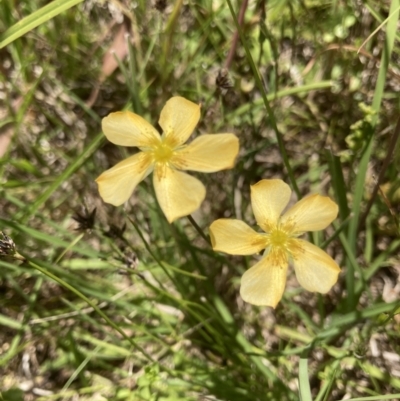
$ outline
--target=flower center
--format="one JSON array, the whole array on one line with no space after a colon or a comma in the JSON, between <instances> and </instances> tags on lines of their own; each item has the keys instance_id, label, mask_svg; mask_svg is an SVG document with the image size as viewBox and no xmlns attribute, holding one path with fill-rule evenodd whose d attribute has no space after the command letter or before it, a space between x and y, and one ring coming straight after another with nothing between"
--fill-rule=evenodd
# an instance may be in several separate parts
<instances>
[{"instance_id":1,"label":"flower center","mask_svg":"<svg viewBox=\"0 0 400 401\"><path fill-rule=\"evenodd\" d=\"M153 153L154 161L157 163L168 163L171 158L173 154L173 149L168 145L164 142L162 141L156 146L155 146L152 153Z\"/></svg>"},{"instance_id":2,"label":"flower center","mask_svg":"<svg viewBox=\"0 0 400 401\"><path fill-rule=\"evenodd\" d=\"M269 235L269 236L271 247L276 248L281 248L286 249L289 236L286 232L279 229L279 228L275 228Z\"/></svg>"},{"instance_id":3,"label":"flower center","mask_svg":"<svg viewBox=\"0 0 400 401\"><path fill-rule=\"evenodd\" d=\"M270 254L271 260L275 266L282 266L287 263L289 254L290 254L289 247L291 237L287 232L277 227L270 231L268 235Z\"/></svg>"}]
</instances>

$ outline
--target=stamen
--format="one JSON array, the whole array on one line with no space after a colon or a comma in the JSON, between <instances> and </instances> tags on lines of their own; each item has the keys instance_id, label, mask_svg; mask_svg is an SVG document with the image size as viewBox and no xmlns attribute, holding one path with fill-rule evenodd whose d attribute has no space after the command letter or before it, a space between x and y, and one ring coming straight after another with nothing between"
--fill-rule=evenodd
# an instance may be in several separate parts
<instances>
[{"instance_id":1,"label":"stamen","mask_svg":"<svg viewBox=\"0 0 400 401\"><path fill-rule=\"evenodd\" d=\"M274 229L270 234L270 242L272 247L285 248L286 248L286 245L289 238L288 234L284 231L279 229L279 228Z\"/></svg>"},{"instance_id":2,"label":"stamen","mask_svg":"<svg viewBox=\"0 0 400 401\"><path fill-rule=\"evenodd\" d=\"M270 232L269 236L269 240L271 248L271 259L273 262L274 266L281 266L286 265L288 258L289 252L288 248L288 244L290 241L290 237L285 230L282 230L279 226Z\"/></svg>"},{"instance_id":3,"label":"stamen","mask_svg":"<svg viewBox=\"0 0 400 401\"><path fill-rule=\"evenodd\" d=\"M151 150L150 152L152 156L155 163L167 164L173 156L174 150L174 149L163 139L156 144Z\"/></svg>"},{"instance_id":4,"label":"stamen","mask_svg":"<svg viewBox=\"0 0 400 401\"><path fill-rule=\"evenodd\" d=\"M273 249L272 247L269 255L272 265L276 267L281 267L287 265L288 261L288 253L287 253L285 248L281 247L274 247Z\"/></svg>"},{"instance_id":5,"label":"stamen","mask_svg":"<svg viewBox=\"0 0 400 401\"><path fill-rule=\"evenodd\" d=\"M154 156L157 162L161 162L164 163L168 162L171 157L173 152L171 148L168 146L164 144L162 144L156 148L154 152Z\"/></svg>"}]
</instances>

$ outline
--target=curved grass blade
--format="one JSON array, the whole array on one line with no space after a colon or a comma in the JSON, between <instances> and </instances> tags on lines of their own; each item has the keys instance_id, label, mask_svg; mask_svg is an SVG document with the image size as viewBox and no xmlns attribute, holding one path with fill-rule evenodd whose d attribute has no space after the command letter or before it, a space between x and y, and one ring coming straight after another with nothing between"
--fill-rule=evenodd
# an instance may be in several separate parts
<instances>
[{"instance_id":1,"label":"curved grass blade","mask_svg":"<svg viewBox=\"0 0 400 401\"><path fill-rule=\"evenodd\" d=\"M6 46L25 34L35 28L56 16L62 12L82 2L84 0L55 0L19 21L4 32L0 38L0 49Z\"/></svg>"}]
</instances>

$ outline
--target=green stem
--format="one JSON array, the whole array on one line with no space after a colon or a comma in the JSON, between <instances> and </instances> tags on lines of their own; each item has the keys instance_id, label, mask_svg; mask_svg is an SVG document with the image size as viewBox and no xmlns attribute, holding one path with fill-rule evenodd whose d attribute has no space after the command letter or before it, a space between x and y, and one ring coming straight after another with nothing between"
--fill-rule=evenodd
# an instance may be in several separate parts
<instances>
[{"instance_id":1,"label":"green stem","mask_svg":"<svg viewBox=\"0 0 400 401\"><path fill-rule=\"evenodd\" d=\"M188 215L187 217L190 222L195 229L199 234L207 243L207 244L211 246L211 241L210 239L204 232L191 215Z\"/></svg>"},{"instance_id":2,"label":"green stem","mask_svg":"<svg viewBox=\"0 0 400 401\"><path fill-rule=\"evenodd\" d=\"M287 155L282 136L277 126L276 120L273 112L266 95L263 83L261 79L258 71L250 52L245 39L244 35L234 11L231 0L226 0L231 13L238 32L240 36L242 43L246 53L247 59L249 63L253 73L256 83L261 95L270 120L273 129L274 129L276 136L281 155L293 188L297 195L300 200L301 195L295 179L294 174Z\"/></svg>"},{"instance_id":3,"label":"green stem","mask_svg":"<svg viewBox=\"0 0 400 401\"><path fill-rule=\"evenodd\" d=\"M174 282L173 278L170 274L168 270L157 256L155 255L150 246L144 237L138 225L129 217L127 213L125 213L125 215L131 223L140 237L146 249L149 253L151 256L162 269L167 276L171 281L173 284Z\"/></svg>"}]
</instances>

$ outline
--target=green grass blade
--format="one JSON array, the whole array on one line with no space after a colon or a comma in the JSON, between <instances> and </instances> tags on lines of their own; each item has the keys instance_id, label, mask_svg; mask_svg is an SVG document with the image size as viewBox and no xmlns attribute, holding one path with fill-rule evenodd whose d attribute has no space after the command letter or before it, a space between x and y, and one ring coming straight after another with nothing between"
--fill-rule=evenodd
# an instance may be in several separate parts
<instances>
[{"instance_id":1,"label":"green grass blade","mask_svg":"<svg viewBox=\"0 0 400 401\"><path fill-rule=\"evenodd\" d=\"M8 327L17 330L24 330L26 329L25 325L20 322L17 321L4 315L0 314L0 326Z\"/></svg>"},{"instance_id":2,"label":"green grass blade","mask_svg":"<svg viewBox=\"0 0 400 401\"><path fill-rule=\"evenodd\" d=\"M0 38L0 49L6 46L25 34L35 28L66 10L82 2L84 0L55 0L19 21L4 32Z\"/></svg>"},{"instance_id":3,"label":"green grass blade","mask_svg":"<svg viewBox=\"0 0 400 401\"><path fill-rule=\"evenodd\" d=\"M311 393L310 384L308 373L308 359L306 358L300 358L299 365L299 390L300 400L303 401L312 401L312 397Z\"/></svg>"},{"instance_id":4,"label":"green grass blade","mask_svg":"<svg viewBox=\"0 0 400 401\"><path fill-rule=\"evenodd\" d=\"M267 95L267 100L271 101L282 98L286 96L291 96L296 95L301 96L306 96L309 92L326 89L329 90L333 87L333 82L329 80L306 84L300 86L292 87L287 87L276 92ZM237 108L232 112L226 115L227 120L234 116L236 117L244 115L252 110L257 110L258 108L263 106L263 99L256 99L251 103L246 103L242 105Z\"/></svg>"},{"instance_id":5,"label":"green grass blade","mask_svg":"<svg viewBox=\"0 0 400 401\"><path fill-rule=\"evenodd\" d=\"M331 174L332 180L332 184L337 202L339 207L339 215L342 222L346 220L350 213L347 201L347 189L344 178L341 163L339 157L333 154L331 150L327 150L326 153L329 165L329 169Z\"/></svg>"},{"instance_id":6,"label":"green grass blade","mask_svg":"<svg viewBox=\"0 0 400 401\"><path fill-rule=\"evenodd\" d=\"M376 401L387 400L391 400L396 401L394 400L400 399L400 393L398 393L396 394L382 395L365 397L355 398L348 399L348 401Z\"/></svg>"},{"instance_id":7,"label":"green grass blade","mask_svg":"<svg viewBox=\"0 0 400 401\"><path fill-rule=\"evenodd\" d=\"M89 247L80 247L74 243L71 247L71 244L53 235L48 234L25 225L21 224L8 220L0 218L0 224L4 227L9 227L19 232L19 233L23 233L32 239L33 238L46 244L50 244L54 247L59 247L65 250L72 249L80 254L80 255L92 258L98 258L99 256L98 252Z\"/></svg>"},{"instance_id":8,"label":"green grass blade","mask_svg":"<svg viewBox=\"0 0 400 401\"><path fill-rule=\"evenodd\" d=\"M332 388L337 376L337 372L340 367L340 363L341 361L342 360L338 359L334 361L334 362L330 367L331 373L329 377L329 379L325 379L322 383L320 390L316 398L315 397L315 401L328 401L331 391Z\"/></svg>"}]
</instances>

